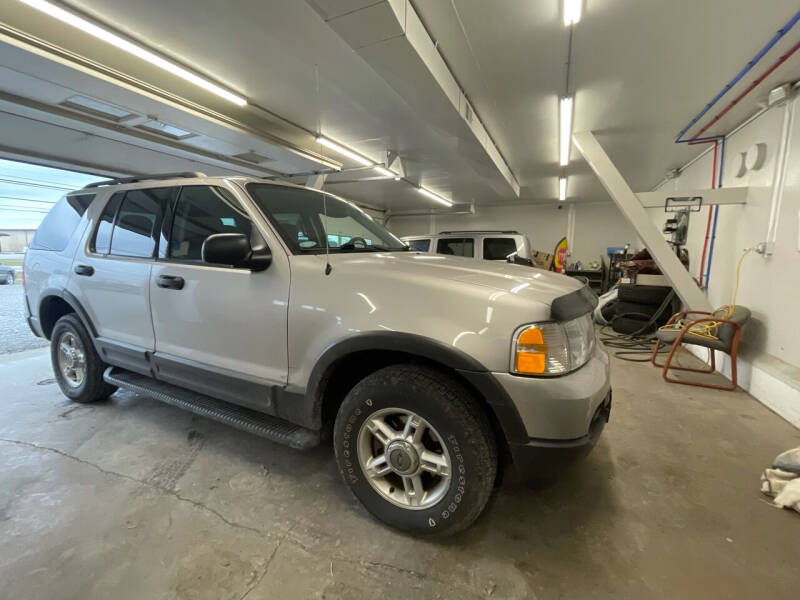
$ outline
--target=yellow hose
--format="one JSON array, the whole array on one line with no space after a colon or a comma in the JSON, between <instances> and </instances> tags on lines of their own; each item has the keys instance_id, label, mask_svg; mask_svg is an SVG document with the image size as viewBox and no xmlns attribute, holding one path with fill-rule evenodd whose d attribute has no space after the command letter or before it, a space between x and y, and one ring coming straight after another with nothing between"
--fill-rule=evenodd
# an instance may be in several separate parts
<instances>
[{"instance_id":1,"label":"yellow hose","mask_svg":"<svg viewBox=\"0 0 800 600\"><path fill-rule=\"evenodd\" d=\"M715 310L710 316L725 319L730 319L735 309L738 292L740 277L740 272L743 261L746 255L754 249L749 248L744 250L737 263L734 287L731 302L729 305L721 307ZM687 332L696 336L708 339L718 339L717 335L717 331L720 325L725 324L719 321L706 321L708 322L699 323L691 327ZM681 319L671 324L663 326L659 330L670 331L679 331L685 327L688 321L685 319Z\"/></svg>"}]
</instances>

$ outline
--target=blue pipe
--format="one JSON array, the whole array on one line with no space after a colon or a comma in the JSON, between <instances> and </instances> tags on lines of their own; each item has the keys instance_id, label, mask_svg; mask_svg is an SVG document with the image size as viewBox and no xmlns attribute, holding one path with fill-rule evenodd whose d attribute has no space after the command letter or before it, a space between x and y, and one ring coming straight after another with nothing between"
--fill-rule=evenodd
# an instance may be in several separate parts
<instances>
[{"instance_id":1,"label":"blue pipe","mask_svg":"<svg viewBox=\"0 0 800 600\"><path fill-rule=\"evenodd\" d=\"M719 204L714 207L714 213L711 238L706 268L705 286L708 288L713 253L716 234L718 212L719 208Z\"/></svg>"},{"instance_id":2,"label":"blue pipe","mask_svg":"<svg viewBox=\"0 0 800 600\"><path fill-rule=\"evenodd\" d=\"M692 139L682 140L684 134L704 116L731 88L743 78L786 33L800 21L800 11L798 11L769 41L747 64L734 78L730 80L720 92L681 130L676 139L676 143L684 143L690 141L696 141ZM712 140L715 138L707 138Z\"/></svg>"}]
</instances>

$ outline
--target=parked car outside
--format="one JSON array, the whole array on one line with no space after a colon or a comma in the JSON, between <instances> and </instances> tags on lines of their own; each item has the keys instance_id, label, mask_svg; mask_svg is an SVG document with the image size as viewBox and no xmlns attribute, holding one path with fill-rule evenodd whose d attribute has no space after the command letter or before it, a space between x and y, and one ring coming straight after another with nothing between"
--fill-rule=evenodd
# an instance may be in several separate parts
<instances>
[{"instance_id":1,"label":"parked car outside","mask_svg":"<svg viewBox=\"0 0 800 600\"><path fill-rule=\"evenodd\" d=\"M308 448L330 438L342 478L366 509L386 524L419 535L446 535L464 529L481 514L505 466L511 465L527 478L555 469L593 448L612 407L608 356L596 341L591 316L597 297L573 279L515 265L409 251L405 244L351 203L317 190L253 178L175 174L95 183L62 198L42 222L24 260L26 314L33 332L50 340L52 367L62 392L77 403L105 399L118 388L132 390L296 448Z\"/></svg>"},{"instance_id":2,"label":"parked car outside","mask_svg":"<svg viewBox=\"0 0 800 600\"><path fill-rule=\"evenodd\" d=\"M12 285L15 280L15 272L14 268L9 266L0 264L0 284L7 285Z\"/></svg>"}]
</instances>

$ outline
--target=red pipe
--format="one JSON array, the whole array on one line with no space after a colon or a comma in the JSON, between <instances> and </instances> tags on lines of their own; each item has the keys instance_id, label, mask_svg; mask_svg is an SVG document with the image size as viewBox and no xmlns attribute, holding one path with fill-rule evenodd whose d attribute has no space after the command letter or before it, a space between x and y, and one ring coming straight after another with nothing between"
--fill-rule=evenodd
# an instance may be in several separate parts
<instances>
[{"instance_id":1,"label":"red pipe","mask_svg":"<svg viewBox=\"0 0 800 600\"><path fill-rule=\"evenodd\" d=\"M693 136L696 138L699 137L732 109L735 105L773 72L782 64L792 56L800 47L800 41L782 55L778 60L756 79L733 100L719 113Z\"/></svg>"},{"instance_id":2,"label":"red pipe","mask_svg":"<svg viewBox=\"0 0 800 600\"><path fill-rule=\"evenodd\" d=\"M702 286L704 269L710 234L711 225L713 213L713 207L709 204L708 211L708 216L705 237L701 259L699 279L699 285ZM702 143L714 143L714 149L712 171L712 189L716 189L716 178L718 154L718 140L712 140L708 141L697 141L689 142L690 145L694 145Z\"/></svg>"}]
</instances>

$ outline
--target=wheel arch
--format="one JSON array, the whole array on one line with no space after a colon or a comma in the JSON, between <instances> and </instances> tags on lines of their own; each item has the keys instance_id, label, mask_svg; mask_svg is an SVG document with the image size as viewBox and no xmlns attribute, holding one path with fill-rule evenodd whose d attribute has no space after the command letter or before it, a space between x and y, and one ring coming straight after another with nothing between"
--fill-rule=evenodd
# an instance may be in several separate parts
<instances>
[{"instance_id":1,"label":"wheel arch","mask_svg":"<svg viewBox=\"0 0 800 600\"><path fill-rule=\"evenodd\" d=\"M43 335L46 339L51 340L52 331L58 319L67 314L73 313L77 315L90 334L93 340L97 337L97 332L90 318L78 300L71 294L65 290L56 290L50 289L42 292L38 315Z\"/></svg>"},{"instance_id":2,"label":"wheel arch","mask_svg":"<svg viewBox=\"0 0 800 600\"><path fill-rule=\"evenodd\" d=\"M526 431L515 406L504 390L485 367L472 357L457 349L432 339L412 334L396 332L375 332L358 334L331 345L323 352L312 371L306 391L306 399L311 402L311 425L318 428L332 422L345 396L354 385L370 374L386 366L403 363L419 363L449 374L472 394L481 406L492 428L504 461L509 458L508 443L527 438Z\"/></svg>"}]
</instances>

